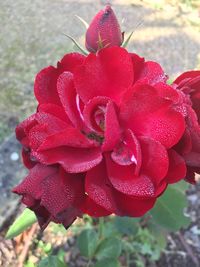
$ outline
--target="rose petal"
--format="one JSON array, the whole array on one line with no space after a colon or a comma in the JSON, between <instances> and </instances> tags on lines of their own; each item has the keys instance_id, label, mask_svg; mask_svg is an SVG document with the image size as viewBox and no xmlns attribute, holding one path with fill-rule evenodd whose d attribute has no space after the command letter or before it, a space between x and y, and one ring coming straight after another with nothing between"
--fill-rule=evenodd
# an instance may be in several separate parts
<instances>
[{"instance_id":1,"label":"rose petal","mask_svg":"<svg viewBox=\"0 0 200 267\"><path fill-rule=\"evenodd\" d=\"M58 74L58 70L52 66L48 66L50 67L45 68L38 73L35 79L34 87L34 91L36 99L38 100L39 104L48 103L50 103L60 105L60 101L58 95L56 86Z\"/></svg>"},{"instance_id":2,"label":"rose petal","mask_svg":"<svg viewBox=\"0 0 200 267\"><path fill-rule=\"evenodd\" d=\"M80 109L79 103L77 103L77 99L79 99L79 97L77 94L75 87L74 88L73 75L69 72L65 72L59 76L57 84L57 88L60 99L60 100L65 111L71 121L75 127L81 128L85 128L84 127L81 110Z\"/></svg>"},{"instance_id":3,"label":"rose petal","mask_svg":"<svg viewBox=\"0 0 200 267\"><path fill-rule=\"evenodd\" d=\"M36 125L37 125L37 121L35 119L35 114L32 115L26 119L17 126L15 131L16 133L16 137L21 143L23 145L27 147L29 146L29 141L28 136L30 129Z\"/></svg>"},{"instance_id":4,"label":"rose petal","mask_svg":"<svg viewBox=\"0 0 200 267\"><path fill-rule=\"evenodd\" d=\"M67 54L62 58L60 62L58 62L58 68L60 72L61 73L65 71L70 71L68 72L74 73L74 72L78 66L82 65L85 59L85 56L79 53L71 53Z\"/></svg>"},{"instance_id":5,"label":"rose petal","mask_svg":"<svg viewBox=\"0 0 200 267\"><path fill-rule=\"evenodd\" d=\"M36 151L32 152L32 155L41 162L48 165L59 163L67 172L74 173L78 173L87 171L94 167L101 162L102 158L100 148L75 148L64 146L43 151L37 152Z\"/></svg>"},{"instance_id":6,"label":"rose petal","mask_svg":"<svg viewBox=\"0 0 200 267\"><path fill-rule=\"evenodd\" d=\"M112 150L119 141L121 137L121 129L118 120L116 108L114 105L114 103L110 101L107 105L106 107L105 118L105 124L104 141L102 146L102 150L104 151L108 151Z\"/></svg>"},{"instance_id":7,"label":"rose petal","mask_svg":"<svg viewBox=\"0 0 200 267\"><path fill-rule=\"evenodd\" d=\"M90 198L87 195L85 202L84 201L84 206L82 208L83 213L85 213L93 217L98 217L107 216L111 214L112 212L109 211L105 209L101 206L96 203Z\"/></svg>"},{"instance_id":8,"label":"rose petal","mask_svg":"<svg viewBox=\"0 0 200 267\"><path fill-rule=\"evenodd\" d=\"M128 196L119 192L116 192L115 194L117 202L119 213L118 215L122 216L139 217L143 216L143 215L151 209L152 209L155 203L156 199L157 198L139 199Z\"/></svg>"},{"instance_id":9,"label":"rose petal","mask_svg":"<svg viewBox=\"0 0 200 267\"><path fill-rule=\"evenodd\" d=\"M30 150L28 149L23 148L22 151L22 156L23 162L26 167L26 168L30 169L34 167L38 162L33 160L32 159L30 154Z\"/></svg>"},{"instance_id":10,"label":"rose petal","mask_svg":"<svg viewBox=\"0 0 200 267\"><path fill-rule=\"evenodd\" d=\"M142 172L151 178L155 186L157 187L165 176L166 176L168 170L169 162L167 151L163 145L157 141L154 140L146 137L141 137L139 138L141 147L142 155L142 164L141 168Z\"/></svg>"},{"instance_id":11,"label":"rose petal","mask_svg":"<svg viewBox=\"0 0 200 267\"><path fill-rule=\"evenodd\" d=\"M156 84L155 83L154 87L158 93L160 97L161 97L167 100L171 100L173 103L174 104L178 103L180 100L180 96L177 90L176 90L171 86L162 82L160 82Z\"/></svg>"},{"instance_id":12,"label":"rose petal","mask_svg":"<svg viewBox=\"0 0 200 267\"><path fill-rule=\"evenodd\" d=\"M137 175L138 175L140 170L141 164L141 148L138 140L135 136L131 130L127 130L124 135L124 137L123 141L116 146L111 154L111 158L112 158L114 162L120 165L129 165L133 164L135 165L135 169L134 174Z\"/></svg>"},{"instance_id":13,"label":"rose petal","mask_svg":"<svg viewBox=\"0 0 200 267\"><path fill-rule=\"evenodd\" d=\"M15 193L26 196L27 195L31 196L34 199L38 200L41 198L42 194L42 184L46 178L54 175L57 171L56 167L46 166L38 163L36 166L31 169L28 175L22 182L22 183L15 187L12 191Z\"/></svg>"},{"instance_id":14,"label":"rose petal","mask_svg":"<svg viewBox=\"0 0 200 267\"><path fill-rule=\"evenodd\" d=\"M72 124L71 123L68 117L64 111L62 107L54 104L49 104L49 103L47 104L42 104L38 106L38 112L42 113L46 113L58 118L68 124Z\"/></svg>"},{"instance_id":15,"label":"rose petal","mask_svg":"<svg viewBox=\"0 0 200 267\"><path fill-rule=\"evenodd\" d=\"M74 72L76 68L82 64L84 62L85 58L84 56L78 53L72 53L63 57L62 62L58 62L58 68L56 68L52 66L47 67L42 70L37 74L34 85L34 92L39 104L48 103L56 104L60 105L60 100L57 91L57 85L56 87L58 77L63 71L67 71Z\"/></svg>"},{"instance_id":16,"label":"rose petal","mask_svg":"<svg viewBox=\"0 0 200 267\"><path fill-rule=\"evenodd\" d=\"M105 164L103 161L102 163L98 165L94 168L87 172L86 177L85 185L86 191L88 195L94 202L102 207L108 211L114 214L117 209L115 202L116 202L113 195L113 191L107 176Z\"/></svg>"},{"instance_id":17,"label":"rose petal","mask_svg":"<svg viewBox=\"0 0 200 267\"><path fill-rule=\"evenodd\" d=\"M109 101L109 98L105 97L98 96L93 98L86 104L84 108L83 113L84 120L88 128L89 128L99 134L101 134L104 132L105 124L105 115L106 107ZM103 112L101 112L103 115L103 121L97 121L95 117L95 113L100 110ZM100 125L103 124L103 127Z\"/></svg>"},{"instance_id":18,"label":"rose petal","mask_svg":"<svg viewBox=\"0 0 200 267\"><path fill-rule=\"evenodd\" d=\"M41 200L41 204L56 218L63 221L64 219L62 215L68 211L68 208L72 209L72 208L76 209L78 203L80 203L84 197L84 178L80 175L75 175L71 174L61 171L50 177L44 181L43 188L43 192Z\"/></svg>"},{"instance_id":19,"label":"rose petal","mask_svg":"<svg viewBox=\"0 0 200 267\"><path fill-rule=\"evenodd\" d=\"M179 88L184 86L187 85L189 81L190 81L194 78L198 77L200 75L200 71L196 70L191 70L193 71L188 71L183 73L179 76L177 77L173 83L177 84ZM190 83L189 84L190 86Z\"/></svg>"},{"instance_id":20,"label":"rose petal","mask_svg":"<svg viewBox=\"0 0 200 267\"><path fill-rule=\"evenodd\" d=\"M140 85L132 88L126 94L123 100L121 107L120 116L120 120L124 127L130 128L137 136L147 136L158 141L162 144L167 148L169 148L176 144L180 139L185 129L185 122L183 117L180 113L175 111L170 104L170 101L164 99L160 97L154 88L148 85Z\"/></svg>"},{"instance_id":21,"label":"rose petal","mask_svg":"<svg viewBox=\"0 0 200 267\"><path fill-rule=\"evenodd\" d=\"M190 152L192 148L192 143L191 136L190 132L188 128L186 128L184 133L182 137L176 146L174 147L177 152L182 155L184 155Z\"/></svg>"},{"instance_id":22,"label":"rose petal","mask_svg":"<svg viewBox=\"0 0 200 267\"><path fill-rule=\"evenodd\" d=\"M140 74L144 66L144 62L145 62L144 58L143 58L138 55L134 53L129 53L131 57L133 65L134 75L134 82L138 80L140 76Z\"/></svg>"},{"instance_id":23,"label":"rose petal","mask_svg":"<svg viewBox=\"0 0 200 267\"><path fill-rule=\"evenodd\" d=\"M117 190L127 195L143 198L152 197L154 196L155 189L153 184L151 180L147 175L141 174L137 177L134 173L134 166L132 165L126 166L122 166L117 164L111 159L109 155L107 155L106 158L106 162L108 177L111 183L114 187Z\"/></svg>"},{"instance_id":24,"label":"rose petal","mask_svg":"<svg viewBox=\"0 0 200 267\"><path fill-rule=\"evenodd\" d=\"M185 163L184 159L183 159L175 150L172 149L168 150L169 160L169 167L168 172L166 176L167 178L167 182L170 183L175 183L179 181L180 180L185 178L187 169Z\"/></svg>"},{"instance_id":25,"label":"rose petal","mask_svg":"<svg viewBox=\"0 0 200 267\"><path fill-rule=\"evenodd\" d=\"M112 47L103 49L96 54L90 54L86 59L84 63L75 73L75 86L77 89L77 91L84 103L96 96L104 96L109 97L117 102L119 102L126 88L130 86L133 82L133 68L131 58L127 51L125 49L118 47Z\"/></svg>"},{"instance_id":26,"label":"rose petal","mask_svg":"<svg viewBox=\"0 0 200 267\"><path fill-rule=\"evenodd\" d=\"M67 146L81 148L89 148L97 146L97 144L85 137L78 129L70 127L69 127L65 130L52 135L46 137L45 139L38 149L38 151L42 151L54 148L61 146Z\"/></svg>"},{"instance_id":27,"label":"rose petal","mask_svg":"<svg viewBox=\"0 0 200 267\"><path fill-rule=\"evenodd\" d=\"M163 82L165 83L166 82L168 77L165 74L161 66L156 62L150 61L148 61L144 63L138 78L137 83L145 83L151 85L155 85L156 83Z\"/></svg>"}]
</instances>

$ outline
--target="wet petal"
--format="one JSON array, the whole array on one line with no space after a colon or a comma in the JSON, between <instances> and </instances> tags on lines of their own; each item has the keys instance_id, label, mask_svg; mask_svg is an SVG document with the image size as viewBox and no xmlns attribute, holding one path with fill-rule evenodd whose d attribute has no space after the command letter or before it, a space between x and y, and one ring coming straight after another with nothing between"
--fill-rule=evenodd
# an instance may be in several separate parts
<instances>
[{"instance_id":1,"label":"wet petal","mask_svg":"<svg viewBox=\"0 0 200 267\"><path fill-rule=\"evenodd\" d=\"M84 63L75 73L75 86L77 89L77 91L84 103L86 103L91 99L96 96L103 96L108 97L116 101L116 102L120 102L121 97L126 89L133 83L133 68L131 58L127 51L125 49L118 47L112 47L103 49L96 54L90 54L86 59Z\"/></svg>"}]
</instances>

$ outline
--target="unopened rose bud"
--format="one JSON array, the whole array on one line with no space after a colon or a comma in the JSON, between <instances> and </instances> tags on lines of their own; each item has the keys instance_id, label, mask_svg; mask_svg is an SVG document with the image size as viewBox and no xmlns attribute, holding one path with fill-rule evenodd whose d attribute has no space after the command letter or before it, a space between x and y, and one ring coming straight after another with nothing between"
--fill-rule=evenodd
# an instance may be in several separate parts
<instances>
[{"instance_id":1,"label":"unopened rose bud","mask_svg":"<svg viewBox=\"0 0 200 267\"><path fill-rule=\"evenodd\" d=\"M118 46L122 46L121 45L123 41L123 35L121 32L120 26L116 17L112 9L109 5L107 5L104 10L99 11L93 19L89 26L89 27L86 33L86 40L85 44L88 51L91 52L95 52L104 47Z\"/></svg>"}]
</instances>

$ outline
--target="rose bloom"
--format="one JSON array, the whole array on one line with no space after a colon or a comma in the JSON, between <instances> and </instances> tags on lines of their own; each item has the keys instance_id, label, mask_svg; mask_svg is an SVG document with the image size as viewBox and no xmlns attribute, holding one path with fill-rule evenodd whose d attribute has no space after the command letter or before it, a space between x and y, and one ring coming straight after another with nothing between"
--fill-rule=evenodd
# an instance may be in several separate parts
<instances>
[{"instance_id":1,"label":"rose bloom","mask_svg":"<svg viewBox=\"0 0 200 267\"><path fill-rule=\"evenodd\" d=\"M182 74L174 81L173 86L178 90L180 95L182 95L182 108L185 114L186 124L186 128L183 136L177 146L176 149L182 156L185 160L187 165L187 174L186 178L190 183L195 183L195 173L200 174L200 124L199 126L200 120L200 70L196 71L189 71Z\"/></svg>"},{"instance_id":2,"label":"rose bloom","mask_svg":"<svg viewBox=\"0 0 200 267\"><path fill-rule=\"evenodd\" d=\"M37 111L16 128L16 135L23 147L22 153L25 166L29 169L29 174L13 191L18 194L22 195L22 202L35 212L41 227L44 229L50 221L61 223L67 228L77 217L81 217L85 213L95 217L111 215L141 217L153 207L158 197L162 194L169 184L177 182L186 177L186 165L193 167L199 166L199 162L194 166L191 153L196 153L199 148L194 147L190 154L191 148L184 140L187 134L195 144L195 135L189 116L193 117L197 124L196 115L199 111L199 106L195 104L198 99L198 93L189 90L186 95L180 84L180 77L172 87L166 84L167 78L159 64L151 61L147 61L135 54L129 53L123 48L113 46L85 56L78 53L66 54L56 67L51 66L44 69L37 74L34 86L34 90L38 103ZM188 149L188 157L182 152ZM190 111L186 111L186 105Z\"/></svg>"}]
</instances>

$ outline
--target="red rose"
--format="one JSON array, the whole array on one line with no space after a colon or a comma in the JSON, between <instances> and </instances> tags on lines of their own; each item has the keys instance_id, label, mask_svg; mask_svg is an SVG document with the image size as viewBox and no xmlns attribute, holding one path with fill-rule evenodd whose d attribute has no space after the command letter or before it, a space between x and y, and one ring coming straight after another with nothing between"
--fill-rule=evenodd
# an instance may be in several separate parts
<instances>
[{"instance_id":1,"label":"red rose","mask_svg":"<svg viewBox=\"0 0 200 267\"><path fill-rule=\"evenodd\" d=\"M123 40L123 34L121 33L120 26L116 17L112 9L109 5L107 5L104 10L99 11L93 19L88 28L86 34L85 46L89 52L95 52L104 47L119 46L122 44Z\"/></svg>"},{"instance_id":2,"label":"red rose","mask_svg":"<svg viewBox=\"0 0 200 267\"><path fill-rule=\"evenodd\" d=\"M184 116L180 110L181 96L177 90L166 84L166 78L160 65L152 61L147 62L135 54L128 53L125 49L118 47L101 49L97 54L91 54L86 57L76 53L66 55L58 64L57 68L49 67L42 70L36 77L34 88L39 105L36 113L19 125L16 130L17 137L23 146L23 156L25 165L30 168L30 172L26 179L13 190L23 196L23 202L36 213L43 228L51 221L63 223L66 227L71 224L76 217L84 213L95 217L108 215L112 213L122 216L141 216L153 207L156 200L163 192L169 183L173 183L185 178L186 172L185 160L173 149L181 138L185 130L185 123Z\"/></svg>"},{"instance_id":3,"label":"red rose","mask_svg":"<svg viewBox=\"0 0 200 267\"><path fill-rule=\"evenodd\" d=\"M177 146L177 151L182 154L186 162L187 166L187 175L186 179L191 183L195 183L195 173L200 173L200 123L200 71L189 71L180 75L174 82L174 87L182 93L182 108L184 108L185 117L186 121L186 129L184 134Z\"/></svg>"}]
</instances>

